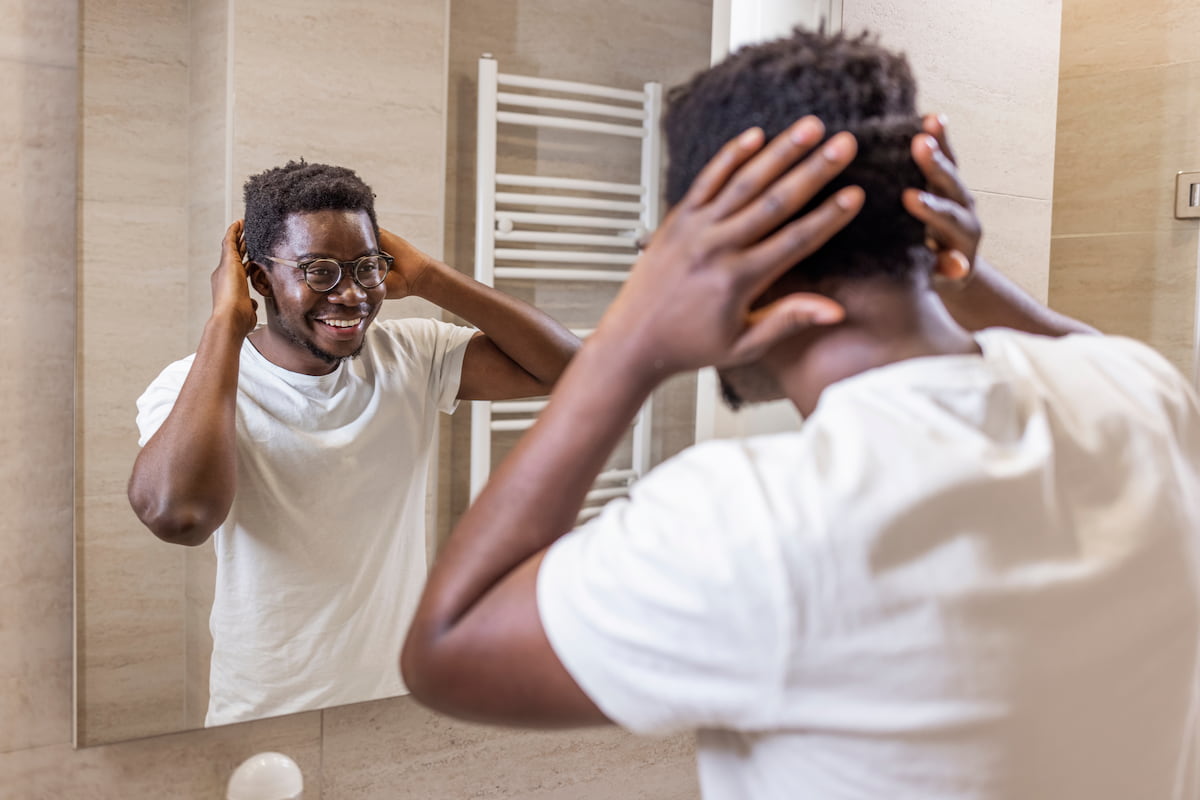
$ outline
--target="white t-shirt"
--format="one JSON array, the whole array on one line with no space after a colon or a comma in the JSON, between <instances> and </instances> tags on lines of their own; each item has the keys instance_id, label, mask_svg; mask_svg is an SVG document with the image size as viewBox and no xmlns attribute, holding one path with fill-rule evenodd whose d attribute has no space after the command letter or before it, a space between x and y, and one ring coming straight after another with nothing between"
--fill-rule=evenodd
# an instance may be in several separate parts
<instances>
[{"instance_id":1,"label":"white t-shirt","mask_svg":"<svg viewBox=\"0 0 1200 800\"><path fill-rule=\"evenodd\" d=\"M584 691L614 721L639 733L697 729L701 784L707 800L878 800L886 797L949 800L1197 800L1195 777L1200 597L1200 413L1195 395L1179 374L1149 348L1129 340L1092 335L1050 339L995 329L977 334L984 355L919 358L874 369L830 386L799 431L703 444L659 467L595 520L557 542L543 560L538 579L538 608L552 648Z\"/></svg>"},{"instance_id":2,"label":"white t-shirt","mask_svg":"<svg viewBox=\"0 0 1200 800\"><path fill-rule=\"evenodd\" d=\"M425 510L426 478L438 411L454 411L466 344L475 331L428 318L377 322L368 329L362 354L326 375L312 376L287 371L264 358L247 339L241 348L237 402L238 486L230 514L214 535L217 564L215 599L210 618L213 646L207 726L404 694L396 660L426 577ZM168 366L138 400L138 424L143 446L171 412L194 355Z\"/></svg>"}]
</instances>

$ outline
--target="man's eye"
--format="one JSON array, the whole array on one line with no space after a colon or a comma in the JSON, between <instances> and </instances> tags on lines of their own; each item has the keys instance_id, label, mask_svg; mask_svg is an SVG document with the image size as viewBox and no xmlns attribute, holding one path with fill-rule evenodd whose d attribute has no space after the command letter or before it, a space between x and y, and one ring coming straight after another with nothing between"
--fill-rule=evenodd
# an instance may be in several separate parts
<instances>
[{"instance_id":1,"label":"man's eye","mask_svg":"<svg viewBox=\"0 0 1200 800\"><path fill-rule=\"evenodd\" d=\"M315 280L328 280L335 274L331 269L324 267L314 267L307 270L308 277Z\"/></svg>"}]
</instances>

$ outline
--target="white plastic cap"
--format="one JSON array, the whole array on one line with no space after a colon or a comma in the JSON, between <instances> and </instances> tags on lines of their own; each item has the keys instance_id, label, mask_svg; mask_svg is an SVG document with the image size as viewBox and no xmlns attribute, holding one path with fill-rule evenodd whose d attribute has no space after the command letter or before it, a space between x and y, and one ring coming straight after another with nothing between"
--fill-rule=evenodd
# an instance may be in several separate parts
<instances>
[{"instance_id":1,"label":"white plastic cap","mask_svg":"<svg viewBox=\"0 0 1200 800\"><path fill-rule=\"evenodd\" d=\"M236 768L229 781L227 791L227 800L300 800L303 792L303 777L300 769L293 759L280 753L266 752L252 756Z\"/></svg>"}]
</instances>

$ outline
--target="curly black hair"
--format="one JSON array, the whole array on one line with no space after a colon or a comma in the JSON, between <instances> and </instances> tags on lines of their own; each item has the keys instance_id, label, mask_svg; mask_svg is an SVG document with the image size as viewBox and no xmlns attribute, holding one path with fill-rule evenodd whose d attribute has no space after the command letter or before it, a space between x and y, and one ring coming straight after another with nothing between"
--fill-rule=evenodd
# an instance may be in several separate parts
<instances>
[{"instance_id":1,"label":"curly black hair","mask_svg":"<svg viewBox=\"0 0 1200 800\"><path fill-rule=\"evenodd\" d=\"M327 209L340 210L366 210L377 239L379 234L374 204L375 195L354 171L344 167L307 162L302 159L251 176L244 185L245 215L244 228L248 259L270 266L265 258L283 237L286 218L289 214Z\"/></svg>"},{"instance_id":2,"label":"curly black hair","mask_svg":"<svg viewBox=\"0 0 1200 800\"><path fill-rule=\"evenodd\" d=\"M922 122L915 112L915 82L905 56L884 50L867 32L855 37L796 29L790 37L746 47L670 92L663 124L670 157L665 186L669 205L680 201L697 174L723 144L751 126L761 126L769 140L804 115L814 114L825 124L827 137L846 129L857 137L860 152L852 164L800 212L805 214L841 187L859 185L866 191L865 207L851 223L821 249L798 264L788 275L814 285L829 279L885 276L904 280L917 269L932 267L932 255L924 246L924 227L901 207L900 198L903 188L924 186L924 180L911 156L910 145Z\"/></svg>"}]
</instances>

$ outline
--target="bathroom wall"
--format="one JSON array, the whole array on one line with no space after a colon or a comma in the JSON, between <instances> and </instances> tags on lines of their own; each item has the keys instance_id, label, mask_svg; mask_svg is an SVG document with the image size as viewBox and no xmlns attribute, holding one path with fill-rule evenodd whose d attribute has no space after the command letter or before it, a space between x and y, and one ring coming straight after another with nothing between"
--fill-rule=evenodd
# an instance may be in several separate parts
<instances>
[{"instance_id":1,"label":"bathroom wall","mask_svg":"<svg viewBox=\"0 0 1200 800\"><path fill-rule=\"evenodd\" d=\"M963 175L974 194L985 231L981 252L1039 300L1046 301L1049 281L1049 244L1055 152L1055 105L1062 0L1013 0L1005 3L947 0L917 3L894 0L843 0L843 28L848 31L867 29L880 33L883 42L907 53L920 87L918 106L925 112L943 112L949 119L949 132Z\"/></svg>"},{"instance_id":2,"label":"bathroom wall","mask_svg":"<svg viewBox=\"0 0 1200 800\"><path fill-rule=\"evenodd\" d=\"M87 280L88 260L76 261L76 202L97 179L76 171L76 151L91 121L78 122L80 16L75 0L0 0L0 88L7 111L0 123L0 157L5 178L0 194L10 252L37 253L38 294L12 293L0 324L0 402L7 423L0 427L0 503L0 673L0 781L6 799L63 798L219 797L231 768L251 753L272 748L295 756L309 780L308 798L611 798L683 798L697 796L689 743L684 738L650 743L607 730L566 734L497 731L435 719L403 698L240 725L73 750L71 709L73 388L75 384L76 286ZM985 248L998 263L1017 266L1018 277L1035 292L1045 290L1043 208L1035 157L1049 157L1042 143L1046 62L1057 49L1057 3L1022 0L997 11L993 3L892 4L845 1L848 21L866 21L909 50L925 83L925 107L947 110L967 175L979 193L989 232ZM145 266L169 251L131 247L127 262L143 283L89 313L108 313L138 335L129 352L142 353L170 336L154 300L170 290L154 285ZM142 227L148 237L180 215L190 221L207 213L209 232L186 238L189 252L210 266L226 218L182 198L154 224ZM138 35L125 69L146 76L146 93L173 70L156 66L154 35L170 36L194 61L196 49L180 33ZM188 171L194 182L208 162L197 132L210 129L198 119L186 122ZM0 266L5 286L33 286L30 259L9 259ZM149 178L155 178L162 138L179 133L141 130ZM203 278L187 283L190 334L208 299ZM148 0L122 17L125 28L153 23L153 5ZM103 113L132 115L144 102L132 93ZM1002 111L976 106L1009 100L1012 124L996 125ZM972 66L979 54L995 53L996 63L977 71ZM80 403L88 403L86 373L80 370ZM142 579L145 575L116 572L108 581ZM440 219L429 229L426 242L437 242ZM142 388L140 377L122 373L121 381ZM1019 102L1016 93L1024 85L1033 95ZM81 306L80 331L90 321ZM177 315L181 295L170 293ZM124 480L100 473L94 480Z\"/></svg>"},{"instance_id":3,"label":"bathroom wall","mask_svg":"<svg viewBox=\"0 0 1200 800\"><path fill-rule=\"evenodd\" d=\"M1188 0L1150 0L1136 4L1105 0L1063 0L1062 65L1060 84L1050 300L1054 306L1110 332L1134 337L1150 343L1187 374L1191 374L1199 223L1173 218L1175 172L1200 170L1200 92L1200 54L1194 45L1200 33L1200 5Z\"/></svg>"}]
</instances>

